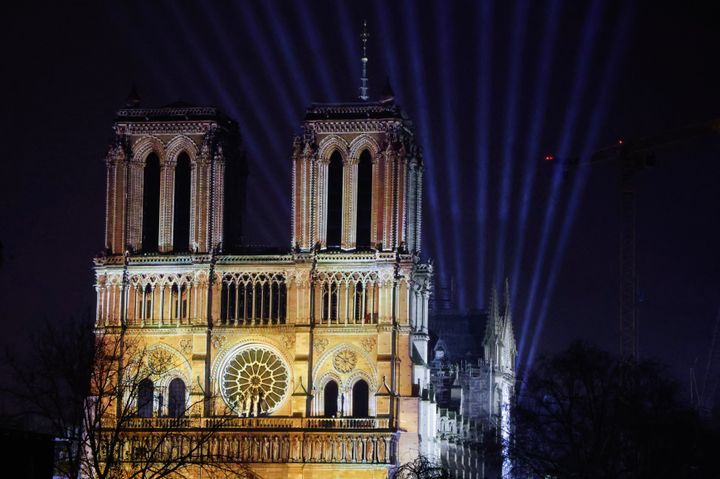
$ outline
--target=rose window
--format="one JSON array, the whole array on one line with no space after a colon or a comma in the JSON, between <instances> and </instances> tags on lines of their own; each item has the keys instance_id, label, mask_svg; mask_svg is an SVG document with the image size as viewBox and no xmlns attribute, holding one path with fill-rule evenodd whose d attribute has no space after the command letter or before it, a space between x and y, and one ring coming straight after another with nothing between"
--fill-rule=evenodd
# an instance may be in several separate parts
<instances>
[{"instance_id":1,"label":"rose window","mask_svg":"<svg viewBox=\"0 0 720 479\"><path fill-rule=\"evenodd\" d=\"M333 359L333 363L336 370L343 373L347 373L353 370L357 362L357 358L355 353L348 349L344 349L335 354Z\"/></svg>"},{"instance_id":2,"label":"rose window","mask_svg":"<svg viewBox=\"0 0 720 479\"><path fill-rule=\"evenodd\" d=\"M252 345L242 348L226 365L222 381L222 391L225 401L239 413L244 407L246 413L254 416L257 412L257 404L260 403L260 413L264 414L271 413L279 407L287 395L290 375L288 366L280 356L269 348L259 345ZM247 411L254 409L253 414Z\"/></svg>"}]
</instances>

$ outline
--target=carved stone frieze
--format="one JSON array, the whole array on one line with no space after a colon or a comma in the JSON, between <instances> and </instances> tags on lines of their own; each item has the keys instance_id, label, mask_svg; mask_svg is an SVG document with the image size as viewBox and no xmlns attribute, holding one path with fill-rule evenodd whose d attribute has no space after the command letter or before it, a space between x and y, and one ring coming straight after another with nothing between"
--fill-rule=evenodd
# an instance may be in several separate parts
<instances>
[{"instance_id":1,"label":"carved stone frieze","mask_svg":"<svg viewBox=\"0 0 720 479\"><path fill-rule=\"evenodd\" d=\"M189 355L192 351L192 340L188 339L184 339L180 340L179 345L181 350L184 354Z\"/></svg>"},{"instance_id":2,"label":"carved stone frieze","mask_svg":"<svg viewBox=\"0 0 720 479\"><path fill-rule=\"evenodd\" d=\"M327 347L329 342L327 338L316 338L314 341L314 348L315 352L320 353L322 353Z\"/></svg>"},{"instance_id":3,"label":"carved stone frieze","mask_svg":"<svg viewBox=\"0 0 720 479\"><path fill-rule=\"evenodd\" d=\"M376 344L376 338L374 337L367 337L361 341L362 346L365 351L370 352L375 348Z\"/></svg>"},{"instance_id":4,"label":"carved stone frieze","mask_svg":"<svg viewBox=\"0 0 720 479\"><path fill-rule=\"evenodd\" d=\"M223 335L213 335L211 341L212 346L216 349L221 349L224 344L227 338Z\"/></svg>"}]
</instances>

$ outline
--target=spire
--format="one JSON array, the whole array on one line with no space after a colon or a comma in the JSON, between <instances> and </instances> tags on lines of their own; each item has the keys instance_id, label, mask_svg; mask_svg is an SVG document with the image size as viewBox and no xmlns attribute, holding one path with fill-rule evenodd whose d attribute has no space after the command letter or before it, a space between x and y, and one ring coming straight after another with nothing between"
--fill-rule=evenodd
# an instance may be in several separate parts
<instances>
[{"instance_id":1,"label":"spire","mask_svg":"<svg viewBox=\"0 0 720 479\"><path fill-rule=\"evenodd\" d=\"M494 285L491 289L490 305L489 312L489 318L488 325L492 324L493 328L496 328L499 316L499 307L496 287Z\"/></svg>"},{"instance_id":2,"label":"spire","mask_svg":"<svg viewBox=\"0 0 720 479\"><path fill-rule=\"evenodd\" d=\"M498 304L497 294L497 290L494 285L490 290L490 316L494 322L500 314L500 307Z\"/></svg>"},{"instance_id":3,"label":"spire","mask_svg":"<svg viewBox=\"0 0 720 479\"><path fill-rule=\"evenodd\" d=\"M505 278L504 299L504 310L503 315L509 319L511 312L511 300L509 284L509 278L507 277Z\"/></svg>"},{"instance_id":4,"label":"spire","mask_svg":"<svg viewBox=\"0 0 720 479\"><path fill-rule=\"evenodd\" d=\"M361 60L362 64L362 73L361 80L360 93L359 98L364 101L366 101L370 98L368 97L367 76L367 64L368 60L367 55L367 41L369 37L369 34L367 30L367 22L365 19L363 22L363 30L360 37L361 38L363 51Z\"/></svg>"}]
</instances>

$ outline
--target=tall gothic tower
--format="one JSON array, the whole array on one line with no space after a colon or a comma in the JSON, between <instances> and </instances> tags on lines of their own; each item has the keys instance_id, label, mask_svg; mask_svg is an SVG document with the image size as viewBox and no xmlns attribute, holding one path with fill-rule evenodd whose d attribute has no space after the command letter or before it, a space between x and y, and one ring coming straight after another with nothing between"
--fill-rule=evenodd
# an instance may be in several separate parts
<instances>
[{"instance_id":1,"label":"tall gothic tower","mask_svg":"<svg viewBox=\"0 0 720 479\"><path fill-rule=\"evenodd\" d=\"M238 254L246 173L237 125L215 109L178 105L149 109L135 105L119 111L114 124L115 135L107 157L106 252L95 259L98 332L135 337L151 357L163 356L171 367L142 379L133 407L141 422L127 422L128 455L151 434L167 425L167 417L187 416L181 434L189 441L210 424L221 425L207 446L226 463L246 464L262 477L343 477L386 477L389 467L416 457L421 439L420 393L428 384L428 306L433 268L419 261L421 238L422 161L411 124L392 100L312 105L307 111L300 136L292 144L292 233L290 250L280 253Z\"/></svg>"}]
</instances>

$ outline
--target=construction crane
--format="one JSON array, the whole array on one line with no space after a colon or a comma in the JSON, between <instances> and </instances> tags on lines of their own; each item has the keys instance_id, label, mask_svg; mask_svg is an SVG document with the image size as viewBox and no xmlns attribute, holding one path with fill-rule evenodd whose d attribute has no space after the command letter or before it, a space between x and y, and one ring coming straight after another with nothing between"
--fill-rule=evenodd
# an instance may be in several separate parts
<instances>
[{"instance_id":1,"label":"construction crane","mask_svg":"<svg viewBox=\"0 0 720 479\"><path fill-rule=\"evenodd\" d=\"M636 176L639 171L654 164L656 151L672 145L715 134L720 134L720 118L709 121L690 125L631 141L619 139L616 144L597 150L590 158L591 163L618 161L620 165L620 180L621 192L620 215L621 228L620 233L620 272L619 295L619 350L622 357L634 361L638 360L638 287L636 261ZM544 160L555 159L549 154ZM576 165L578 161L571 161L570 166Z\"/></svg>"},{"instance_id":2,"label":"construction crane","mask_svg":"<svg viewBox=\"0 0 720 479\"><path fill-rule=\"evenodd\" d=\"M697 397L697 406L699 414L705 417L710 417L714 406L714 400L720 378L720 309L718 311L712 334L710 347L707 360L702 389Z\"/></svg>"}]
</instances>

